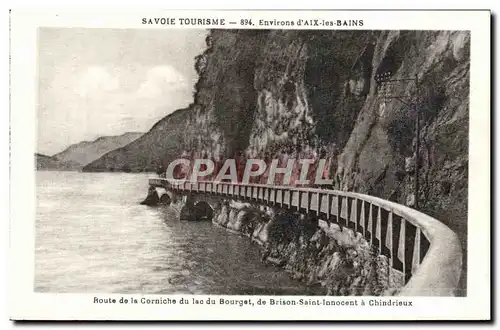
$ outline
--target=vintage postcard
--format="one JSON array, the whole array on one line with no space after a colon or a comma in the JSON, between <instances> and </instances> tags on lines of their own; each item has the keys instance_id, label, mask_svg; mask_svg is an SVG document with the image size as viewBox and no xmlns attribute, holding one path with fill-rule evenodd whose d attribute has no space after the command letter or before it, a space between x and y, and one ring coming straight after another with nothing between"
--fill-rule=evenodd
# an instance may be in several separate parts
<instances>
[{"instance_id":1,"label":"vintage postcard","mask_svg":"<svg viewBox=\"0 0 500 330\"><path fill-rule=\"evenodd\" d=\"M9 316L16 320L490 320L490 11L273 11L53 10L13 10L11 14L11 204L9 269Z\"/></svg>"}]
</instances>

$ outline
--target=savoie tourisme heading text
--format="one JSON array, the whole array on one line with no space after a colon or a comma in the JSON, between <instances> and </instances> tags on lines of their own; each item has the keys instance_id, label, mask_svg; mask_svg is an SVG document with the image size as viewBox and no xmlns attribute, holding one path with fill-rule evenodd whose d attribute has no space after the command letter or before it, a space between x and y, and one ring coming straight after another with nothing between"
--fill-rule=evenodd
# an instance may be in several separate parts
<instances>
[{"instance_id":1,"label":"savoie tourisme heading text","mask_svg":"<svg viewBox=\"0 0 500 330\"><path fill-rule=\"evenodd\" d=\"M144 17L140 20L142 25L151 25L204 26L232 26L236 27L240 26L249 27L296 27L362 27L364 23L363 19L301 19L301 18L292 20L270 19L255 19L244 17L234 20L223 18L210 18L188 17L179 18L175 17Z\"/></svg>"}]
</instances>

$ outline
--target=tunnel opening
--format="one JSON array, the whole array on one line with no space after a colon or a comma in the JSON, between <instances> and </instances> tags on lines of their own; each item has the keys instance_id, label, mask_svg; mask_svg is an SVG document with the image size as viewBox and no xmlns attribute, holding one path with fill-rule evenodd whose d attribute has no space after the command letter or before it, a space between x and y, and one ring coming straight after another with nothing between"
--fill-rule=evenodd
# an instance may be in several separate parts
<instances>
[{"instance_id":1,"label":"tunnel opening","mask_svg":"<svg viewBox=\"0 0 500 330\"><path fill-rule=\"evenodd\" d=\"M390 44L382 60L376 70L375 75L379 75L387 73L390 73L390 75L394 75L400 68L406 55L407 55L409 50L412 49L414 42L414 34L410 31L402 31L397 39Z\"/></svg>"}]
</instances>

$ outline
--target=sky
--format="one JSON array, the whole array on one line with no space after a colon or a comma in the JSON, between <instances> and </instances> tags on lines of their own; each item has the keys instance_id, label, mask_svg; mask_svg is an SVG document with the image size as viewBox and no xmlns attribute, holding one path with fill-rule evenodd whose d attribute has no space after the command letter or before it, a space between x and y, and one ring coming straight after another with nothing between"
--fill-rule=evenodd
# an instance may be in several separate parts
<instances>
[{"instance_id":1,"label":"sky","mask_svg":"<svg viewBox=\"0 0 500 330\"><path fill-rule=\"evenodd\" d=\"M130 29L41 28L39 32L39 51L38 130L37 152L48 155L57 153L74 143L93 140L101 136L122 134L126 132L146 132L160 119L177 109L185 107L193 102L193 87L198 77L194 69L194 57L204 51L207 31L190 29L175 30L169 29L156 30Z\"/></svg>"}]
</instances>

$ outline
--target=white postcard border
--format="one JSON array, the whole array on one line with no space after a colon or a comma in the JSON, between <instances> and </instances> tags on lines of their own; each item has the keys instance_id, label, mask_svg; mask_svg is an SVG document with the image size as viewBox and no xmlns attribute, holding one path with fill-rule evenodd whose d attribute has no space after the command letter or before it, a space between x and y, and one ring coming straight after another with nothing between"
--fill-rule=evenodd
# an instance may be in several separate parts
<instances>
[{"instance_id":1,"label":"white postcard border","mask_svg":"<svg viewBox=\"0 0 500 330\"><path fill-rule=\"evenodd\" d=\"M337 320L398 319L420 320L447 319L487 319L490 315L490 109L490 13L486 11L374 11L220 11L190 12L153 10L82 10L14 10L11 15L11 207L9 254L9 316L14 319L133 320L211 320L215 319L236 320ZM471 30L471 55L469 188L468 265L468 292L465 298L404 298L413 302L413 307L371 307L349 308L318 306L256 306L252 307L195 305L93 304L94 296L106 298L105 294L60 294L34 293L35 184L34 157L36 134L37 52L37 31L39 27L145 28L184 28L179 26L146 26L141 24L141 17L223 17L230 21L238 21L242 18L263 19L295 19L299 17L325 19L364 19L364 26L344 29L386 30L412 29L435 30ZM341 300L369 301L369 297L335 297ZM133 296L139 299L144 295L111 295L116 299ZM246 299L250 296L231 296L232 299ZM242 26L226 25L219 28L239 28ZM397 298L382 297L377 299L385 300ZM196 296L203 300L208 296ZM217 300L222 296L210 296ZM256 301L260 296L251 296ZM293 297L307 299L311 297Z\"/></svg>"}]
</instances>

